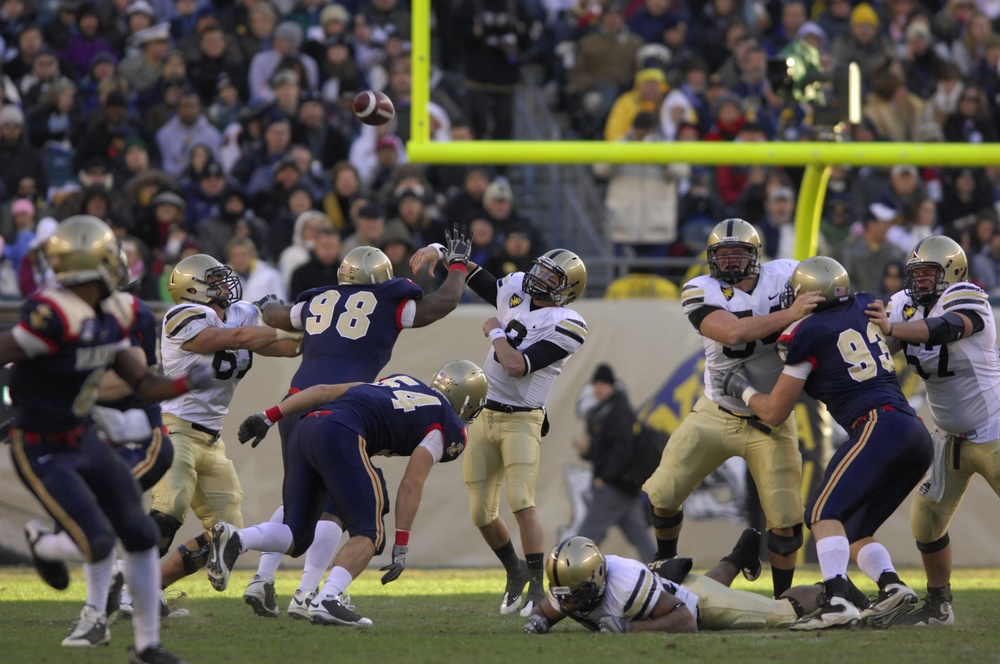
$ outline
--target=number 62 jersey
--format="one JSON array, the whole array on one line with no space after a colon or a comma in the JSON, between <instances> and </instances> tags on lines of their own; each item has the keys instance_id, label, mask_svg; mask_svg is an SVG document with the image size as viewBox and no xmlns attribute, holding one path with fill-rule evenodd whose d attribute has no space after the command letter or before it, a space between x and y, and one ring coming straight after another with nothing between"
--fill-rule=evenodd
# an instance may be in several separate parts
<instances>
[{"instance_id":1,"label":"number 62 jersey","mask_svg":"<svg viewBox=\"0 0 1000 664\"><path fill-rule=\"evenodd\" d=\"M162 412L216 431L222 430L223 422L238 383L252 367L252 352L242 349L222 350L210 355L184 350L181 346L207 328L233 328L259 324L259 314L253 304L238 300L227 309L224 322L210 306L194 303L182 303L170 308L164 315L161 336L161 356L165 377L176 377L184 375L197 363L210 362L215 372L215 379L211 387L192 391L173 399L163 401L161 405Z\"/></svg>"},{"instance_id":2,"label":"number 62 jersey","mask_svg":"<svg viewBox=\"0 0 1000 664\"><path fill-rule=\"evenodd\" d=\"M890 322L897 323L939 317L950 312L971 311L981 316L986 327L979 332L946 345L902 344L907 361L924 380L929 404L935 424L947 433L962 436L974 441L986 442L998 439L1000 423L1000 359L998 355L995 319L987 294L980 287L962 281L947 288L930 309L915 305L904 290L893 295L886 309Z\"/></svg>"}]
</instances>

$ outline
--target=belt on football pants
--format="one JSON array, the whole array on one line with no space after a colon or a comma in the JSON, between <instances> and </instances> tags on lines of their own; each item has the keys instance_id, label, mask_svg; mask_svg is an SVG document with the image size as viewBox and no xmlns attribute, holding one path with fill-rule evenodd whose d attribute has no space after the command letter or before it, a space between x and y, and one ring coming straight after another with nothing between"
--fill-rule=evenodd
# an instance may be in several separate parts
<instances>
[{"instance_id":1,"label":"belt on football pants","mask_svg":"<svg viewBox=\"0 0 1000 664\"><path fill-rule=\"evenodd\" d=\"M852 422L851 427L852 431L858 427L866 423L870 418L869 414L867 413L857 418ZM894 407L889 405L884 405L871 410L886 411L894 411L899 410Z\"/></svg>"},{"instance_id":2,"label":"belt on football pants","mask_svg":"<svg viewBox=\"0 0 1000 664\"><path fill-rule=\"evenodd\" d=\"M717 404L720 411L738 418L746 422L750 426L762 432L767 435L771 435L772 429L762 421L755 415L745 415L736 413L722 406Z\"/></svg>"},{"instance_id":3,"label":"belt on football pants","mask_svg":"<svg viewBox=\"0 0 1000 664\"><path fill-rule=\"evenodd\" d=\"M501 412L509 414L519 412L530 412L544 409L541 407L536 407L516 406L487 399L485 403L485 408L489 410Z\"/></svg>"},{"instance_id":4,"label":"belt on football pants","mask_svg":"<svg viewBox=\"0 0 1000 664\"><path fill-rule=\"evenodd\" d=\"M221 431L213 430L209 428L199 424L191 422L188 422L189 426L196 431L213 437L212 444L213 444L218 440L221 434Z\"/></svg>"}]
</instances>

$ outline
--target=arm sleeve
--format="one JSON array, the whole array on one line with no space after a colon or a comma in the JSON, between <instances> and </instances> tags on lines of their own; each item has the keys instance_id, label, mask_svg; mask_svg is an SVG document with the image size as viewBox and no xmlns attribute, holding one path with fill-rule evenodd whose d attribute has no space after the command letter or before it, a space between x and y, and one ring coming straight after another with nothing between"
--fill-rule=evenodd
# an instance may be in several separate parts
<instances>
[{"instance_id":1,"label":"arm sleeve","mask_svg":"<svg viewBox=\"0 0 1000 664\"><path fill-rule=\"evenodd\" d=\"M466 281L467 286L488 303L496 307L499 284L498 281L491 273L480 266L475 269L469 276Z\"/></svg>"},{"instance_id":2,"label":"arm sleeve","mask_svg":"<svg viewBox=\"0 0 1000 664\"><path fill-rule=\"evenodd\" d=\"M535 343L524 351L523 354L527 363L527 369L526 374L540 369L550 365L557 361L566 357L570 354L570 351L550 341L544 340Z\"/></svg>"},{"instance_id":3,"label":"arm sleeve","mask_svg":"<svg viewBox=\"0 0 1000 664\"><path fill-rule=\"evenodd\" d=\"M440 428L433 428L427 434L420 443L419 446L426 448L430 452L435 464L441 459L444 454L444 435Z\"/></svg>"},{"instance_id":4,"label":"arm sleeve","mask_svg":"<svg viewBox=\"0 0 1000 664\"><path fill-rule=\"evenodd\" d=\"M304 326L302 316L304 308L307 302L298 302L293 305L289 313L291 323L293 328L300 331L304 329Z\"/></svg>"}]
</instances>

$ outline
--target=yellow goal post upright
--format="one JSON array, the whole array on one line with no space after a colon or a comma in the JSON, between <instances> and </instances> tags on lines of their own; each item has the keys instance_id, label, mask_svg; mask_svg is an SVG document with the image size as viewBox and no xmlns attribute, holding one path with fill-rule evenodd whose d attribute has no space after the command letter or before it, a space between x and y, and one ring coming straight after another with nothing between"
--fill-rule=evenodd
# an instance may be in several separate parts
<instances>
[{"instance_id":1,"label":"yellow goal post upright","mask_svg":"<svg viewBox=\"0 0 1000 664\"><path fill-rule=\"evenodd\" d=\"M755 165L804 166L805 170L798 198L795 220L795 258L800 260L815 255L826 188L833 165L876 166L908 165L947 167L1000 165L1000 144L928 143L867 143L785 142L735 143L697 142L648 143L585 141L493 141L431 142L428 108L430 75L431 0L412 0L412 44L411 137L407 144L408 160L415 163L446 164L492 163L500 164L685 163L708 165Z\"/></svg>"}]
</instances>

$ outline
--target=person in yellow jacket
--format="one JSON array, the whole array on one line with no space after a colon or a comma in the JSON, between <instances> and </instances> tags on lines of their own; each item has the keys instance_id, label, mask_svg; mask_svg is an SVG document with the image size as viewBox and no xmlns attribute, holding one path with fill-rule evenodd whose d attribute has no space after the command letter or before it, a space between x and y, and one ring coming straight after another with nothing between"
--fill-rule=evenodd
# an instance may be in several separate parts
<instances>
[{"instance_id":1,"label":"person in yellow jacket","mask_svg":"<svg viewBox=\"0 0 1000 664\"><path fill-rule=\"evenodd\" d=\"M660 68L650 67L638 71L635 76L633 88L617 98L610 112L605 126L604 137L605 141L617 141L626 136L636 115L642 111L650 112L659 117L661 105L670 89L666 81L664 72Z\"/></svg>"}]
</instances>

